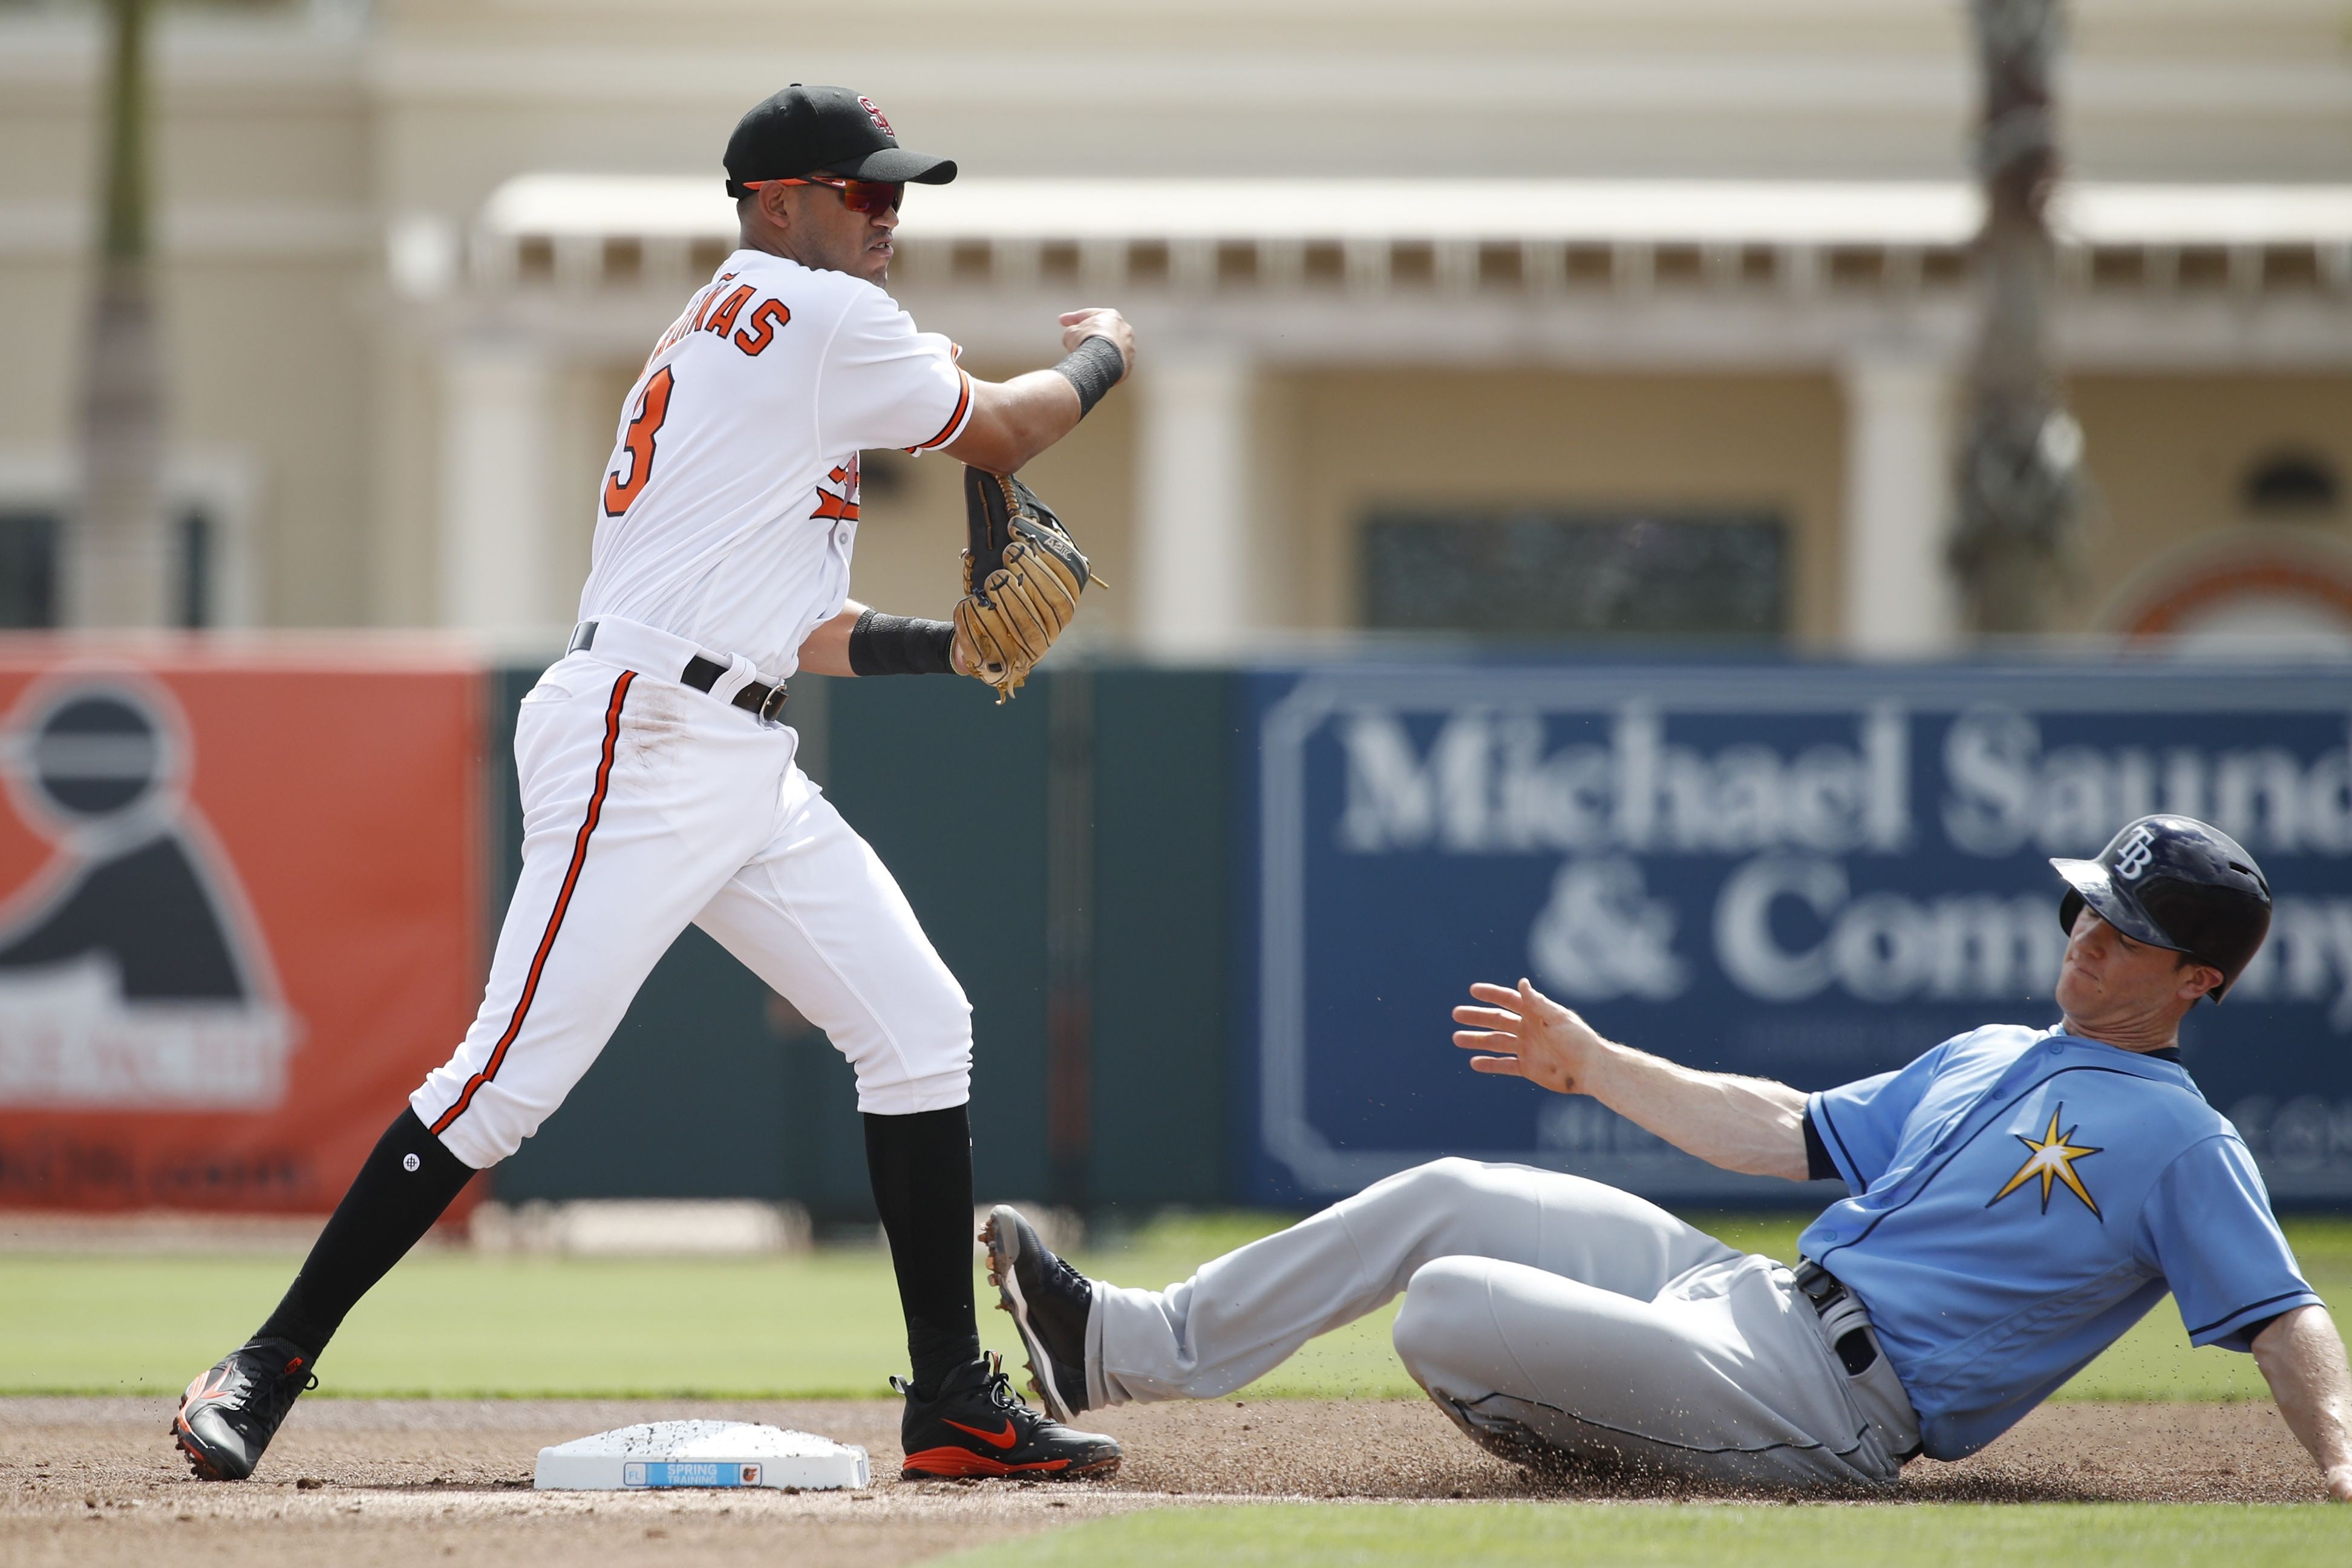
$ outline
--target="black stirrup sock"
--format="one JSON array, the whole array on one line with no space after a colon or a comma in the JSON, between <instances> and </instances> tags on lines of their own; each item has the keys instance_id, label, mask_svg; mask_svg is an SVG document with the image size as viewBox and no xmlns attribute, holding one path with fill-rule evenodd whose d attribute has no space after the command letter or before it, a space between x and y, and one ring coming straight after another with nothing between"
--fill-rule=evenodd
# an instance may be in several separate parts
<instances>
[{"instance_id":1,"label":"black stirrup sock","mask_svg":"<svg viewBox=\"0 0 2352 1568\"><path fill-rule=\"evenodd\" d=\"M870 1181L889 1244L907 1329L912 1383L920 1395L929 1397L948 1373L979 1357L980 1351L973 1297L973 1193L968 1109L961 1106L907 1115L863 1115Z\"/></svg>"},{"instance_id":2,"label":"black stirrup sock","mask_svg":"<svg viewBox=\"0 0 2352 1568\"><path fill-rule=\"evenodd\" d=\"M327 1223L285 1296L254 1337L287 1339L317 1359L351 1309L418 1241L446 1209L475 1173L435 1136L409 1108L404 1107L373 1149Z\"/></svg>"}]
</instances>

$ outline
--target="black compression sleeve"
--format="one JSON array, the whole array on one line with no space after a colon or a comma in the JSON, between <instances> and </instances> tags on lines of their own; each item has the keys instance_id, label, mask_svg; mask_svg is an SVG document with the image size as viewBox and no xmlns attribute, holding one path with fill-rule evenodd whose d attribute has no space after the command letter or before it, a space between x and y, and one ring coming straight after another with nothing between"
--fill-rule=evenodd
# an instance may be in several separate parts
<instances>
[{"instance_id":1,"label":"black compression sleeve","mask_svg":"<svg viewBox=\"0 0 2352 1568\"><path fill-rule=\"evenodd\" d=\"M2251 1347L2252 1342L2284 1314L2281 1313L2251 1321L2241 1328L2233 1338L2242 1338Z\"/></svg>"},{"instance_id":2,"label":"black compression sleeve","mask_svg":"<svg viewBox=\"0 0 2352 1568\"><path fill-rule=\"evenodd\" d=\"M888 1243L907 1329L912 1382L929 1396L950 1373L980 1357L973 1287L971 1138L967 1106L916 1113L862 1115L870 1183Z\"/></svg>"},{"instance_id":3,"label":"black compression sleeve","mask_svg":"<svg viewBox=\"0 0 2352 1568\"><path fill-rule=\"evenodd\" d=\"M952 623L889 616L867 608L854 626L848 640L848 656L853 673L858 677L954 673L950 654L953 637Z\"/></svg>"},{"instance_id":4,"label":"black compression sleeve","mask_svg":"<svg viewBox=\"0 0 2352 1568\"><path fill-rule=\"evenodd\" d=\"M1089 336L1052 369L1068 380L1079 395L1082 418L1125 375L1125 359L1117 345L1107 337Z\"/></svg>"},{"instance_id":5,"label":"black compression sleeve","mask_svg":"<svg viewBox=\"0 0 2352 1568\"><path fill-rule=\"evenodd\" d=\"M1826 1148L1825 1142L1808 1108L1802 1118L1802 1129L1806 1151L1808 1180L1842 1179L1842 1175Z\"/></svg>"},{"instance_id":6,"label":"black compression sleeve","mask_svg":"<svg viewBox=\"0 0 2352 1568\"><path fill-rule=\"evenodd\" d=\"M475 1173L429 1131L412 1109L404 1107L376 1144L323 1228L285 1297L254 1337L289 1339L315 1362L354 1304L428 1231Z\"/></svg>"}]
</instances>

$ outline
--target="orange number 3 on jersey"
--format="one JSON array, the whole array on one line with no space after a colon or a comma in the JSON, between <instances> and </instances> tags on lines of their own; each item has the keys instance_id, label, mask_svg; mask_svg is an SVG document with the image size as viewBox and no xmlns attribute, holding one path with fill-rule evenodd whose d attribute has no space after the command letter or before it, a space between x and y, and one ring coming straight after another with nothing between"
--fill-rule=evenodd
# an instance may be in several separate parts
<instances>
[{"instance_id":1,"label":"orange number 3 on jersey","mask_svg":"<svg viewBox=\"0 0 2352 1568\"><path fill-rule=\"evenodd\" d=\"M649 479L656 452L656 437L665 421L674 381L672 367L664 366L646 381L636 416L629 423L624 439L627 477L617 468L608 475L602 497L604 514L616 517L626 511Z\"/></svg>"}]
</instances>

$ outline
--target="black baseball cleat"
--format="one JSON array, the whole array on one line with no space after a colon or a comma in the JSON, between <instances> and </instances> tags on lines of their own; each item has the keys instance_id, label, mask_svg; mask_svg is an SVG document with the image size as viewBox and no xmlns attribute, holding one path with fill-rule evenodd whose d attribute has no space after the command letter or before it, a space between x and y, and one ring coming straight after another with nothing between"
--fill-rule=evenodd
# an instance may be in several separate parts
<instances>
[{"instance_id":1,"label":"black baseball cleat","mask_svg":"<svg viewBox=\"0 0 2352 1568\"><path fill-rule=\"evenodd\" d=\"M904 1380L890 1380L908 1401L902 1420L903 1480L990 1479L1067 1479L1107 1478L1117 1472L1123 1454L1118 1443L1109 1436L1075 1430L1030 1408L1009 1386L999 1357L991 1352L950 1374L933 1397L922 1400Z\"/></svg>"},{"instance_id":2,"label":"black baseball cleat","mask_svg":"<svg viewBox=\"0 0 2352 1568\"><path fill-rule=\"evenodd\" d=\"M298 1395L318 1384L307 1353L288 1340L255 1339L237 1349L188 1385L170 1429L197 1478L211 1480L241 1480L250 1476Z\"/></svg>"},{"instance_id":3,"label":"black baseball cleat","mask_svg":"<svg viewBox=\"0 0 2352 1568\"><path fill-rule=\"evenodd\" d=\"M1034 1227L1013 1207L1000 1205L993 1209L981 1236L988 1249L990 1279L1000 1289L1000 1309L1012 1315L1027 1353L1034 1391L1055 1420L1067 1422L1088 1407L1085 1359L1086 1334L1093 1299L1093 1282L1043 1246Z\"/></svg>"}]
</instances>

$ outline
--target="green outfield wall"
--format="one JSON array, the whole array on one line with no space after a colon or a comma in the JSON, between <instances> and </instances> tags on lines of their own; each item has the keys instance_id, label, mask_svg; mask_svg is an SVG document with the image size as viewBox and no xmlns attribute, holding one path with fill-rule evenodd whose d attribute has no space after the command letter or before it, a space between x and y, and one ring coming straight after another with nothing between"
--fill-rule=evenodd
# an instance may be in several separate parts
<instances>
[{"instance_id":1,"label":"green outfield wall","mask_svg":"<svg viewBox=\"0 0 2352 1568\"><path fill-rule=\"evenodd\" d=\"M1231 1186L1229 1149L1232 676L1221 673L1099 668L1037 678L1002 709L975 682L803 679L795 683L794 717L812 773L892 870L974 1006L975 1173L980 1194L1067 1203L1098 1212L1225 1202ZM689 928L651 975L604 1056L544 1128L495 1173L495 1191L505 1201L602 1196L750 1197L802 1201L826 1225L871 1217L852 1073L823 1037L708 938ZM520 823L510 757L515 706L537 676L535 664L492 674L485 808L491 821L487 930L494 931L518 870Z\"/></svg>"}]
</instances>

